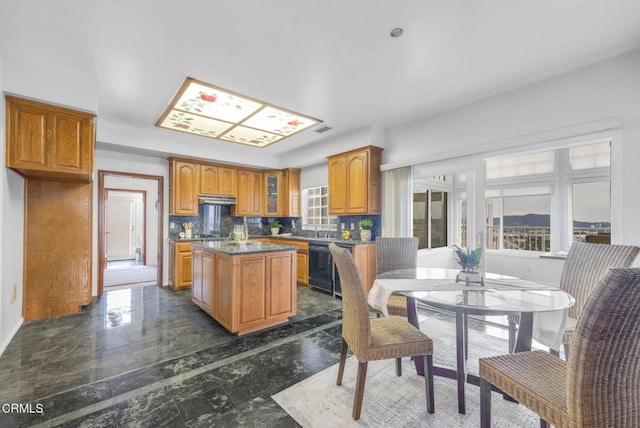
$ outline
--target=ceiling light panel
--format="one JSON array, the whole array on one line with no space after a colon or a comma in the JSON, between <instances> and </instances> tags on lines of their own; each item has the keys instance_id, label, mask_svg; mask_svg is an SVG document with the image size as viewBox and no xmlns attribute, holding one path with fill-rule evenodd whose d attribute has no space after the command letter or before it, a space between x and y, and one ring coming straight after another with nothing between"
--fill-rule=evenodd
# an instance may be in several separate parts
<instances>
[{"instance_id":1,"label":"ceiling light panel","mask_svg":"<svg viewBox=\"0 0 640 428\"><path fill-rule=\"evenodd\" d=\"M226 90L188 77L171 103L156 124L156 126L212 138L259 147L263 147L298 133L321 122L320 120L276 107L267 103Z\"/></svg>"}]
</instances>

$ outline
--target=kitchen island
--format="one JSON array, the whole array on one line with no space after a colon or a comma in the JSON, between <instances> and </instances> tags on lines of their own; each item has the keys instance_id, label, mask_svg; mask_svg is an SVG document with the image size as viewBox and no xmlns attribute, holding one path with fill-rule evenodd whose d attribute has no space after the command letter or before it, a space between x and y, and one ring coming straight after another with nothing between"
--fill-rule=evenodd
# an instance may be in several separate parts
<instances>
[{"instance_id":1,"label":"kitchen island","mask_svg":"<svg viewBox=\"0 0 640 428\"><path fill-rule=\"evenodd\" d=\"M232 333L241 335L257 331L283 323L296 314L296 255L297 247L249 241L245 244L225 242L204 242L193 243L193 272L192 301Z\"/></svg>"}]
</instances>

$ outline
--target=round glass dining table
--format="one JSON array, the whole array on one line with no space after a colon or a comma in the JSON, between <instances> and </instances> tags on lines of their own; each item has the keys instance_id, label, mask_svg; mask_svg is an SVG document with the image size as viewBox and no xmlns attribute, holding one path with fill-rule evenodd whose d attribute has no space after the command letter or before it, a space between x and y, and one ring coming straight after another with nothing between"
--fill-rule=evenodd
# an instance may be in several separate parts
<instances>
[{"instance_id":1,"label":"round glass dining table","mask_svg":"<svg viewBox=\"0 0 640 428\"><path fill-rule=\"evenodd\" d=\"M483 284L457 281L459 271L451 269L427 268L416 268L386 272L378 275L369 293L369 304L376 308L386 310L386 300L390 294L399 294L407 297L408 321L419 328L416 302L435 308L453 312L456 320L456 368L434 367L434 374L456 379L458 384L458 407L460 413L465 413L465 381L478 385L478 376L466 373L466 364L468 340L467 335L467 315L507 315L513 313L520 313L520 323L514 352L526 351L531 349L533 329L533 314L553 312L562 316L563 312L557 312L571 307L575 302L573 297L559 288L514 277L487 273L483 279ZM424 375L421 359L415 359L417 372Z\"/></svg>"}]
</instances>

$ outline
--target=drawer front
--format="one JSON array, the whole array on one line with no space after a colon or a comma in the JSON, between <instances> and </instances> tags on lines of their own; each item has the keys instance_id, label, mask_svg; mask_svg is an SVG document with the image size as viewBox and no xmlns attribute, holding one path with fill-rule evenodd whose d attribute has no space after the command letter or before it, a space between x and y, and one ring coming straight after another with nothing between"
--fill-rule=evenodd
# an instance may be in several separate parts
<instances>
[{"instance_id":1,"label":"drawer front","mask_svg":"<svg viewBox=\"0 0 640 428\"><path fill-rule=\"evenodd\" d=\"M177 243L177 250L180 252L191 252L192 248L190 243L186 243Z\"/></svg>"}]
</instances>

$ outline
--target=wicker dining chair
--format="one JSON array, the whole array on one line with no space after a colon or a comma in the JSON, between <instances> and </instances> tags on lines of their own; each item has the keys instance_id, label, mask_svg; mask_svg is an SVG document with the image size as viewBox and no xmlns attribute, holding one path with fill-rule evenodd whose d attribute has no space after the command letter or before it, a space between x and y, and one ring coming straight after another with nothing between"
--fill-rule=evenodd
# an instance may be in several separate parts
<instances>
[{"instance_id":1,"label":"wicker dining chair","mask_svg":"<svg viewBox=\"0 0 640 428\"><path fill-rule=\"evenodd\" d=\"M585 428L618 427L640 427L640 268L613 268L605 275L588 298L579 317L571 345L572 349L568 362L544 351L537 351L509 354L479 359L481 414L481 427L489 427L491 420L491 384L540 416L542 427L547 427L549 423L557 427Z\"/></svg>"},{"instance_id":2,"label":"wicker dining chair","mask_svg":"<svg viewBox=\"0 0 640 428\"><path fill-rule=\"evenodd\" d=\"M560 288L575 297L575 303L568 311L567 320L562 340L565 356L567 360L570 351L569 346L572 339L578 318L587 298L600 279L610 268L631 266L640 251L638 246L597 244L593 243L574 242L570 248L566 258L560 280ZM512 314L508 316L509 326L509 352L512 352L515 344L516 326L519 322L520 318L519 314Z\"/></svg>"},{"instance_id":3,"label":"wicker dining chair","mask_svg":"<svg viewBox=\"0 0 640 428\"><path fill-rule=\"evenodd\" d=\"M359 270L350 252L331 243L329 247L341 278L343 306L342 333L342 345L337 382L341 386L348 347L358 360L358 368L352 418L356 420L360 419L368 361L388 359L396 359L396 375L401 376L401 357L422 357L426 368L425 381L427 412L434 413L433 366L433 341L402 317L393 316L370 319L365 288Z\"/></svg>"},{"instance_id":4,"label":"wicker dining chair","mask_svg":"<svg viewBox=\"0 0 640 428\"><path fill-rule=\"evenodd\" d=\"M393 270L415 268L417 265L417 256L419 239L416 237L378 237L376 240L376 275ZM397 295L392 295L388 298L387 305L388 314L407 317L407 301L406 297Z\"/></svg>"}]
</instances>

